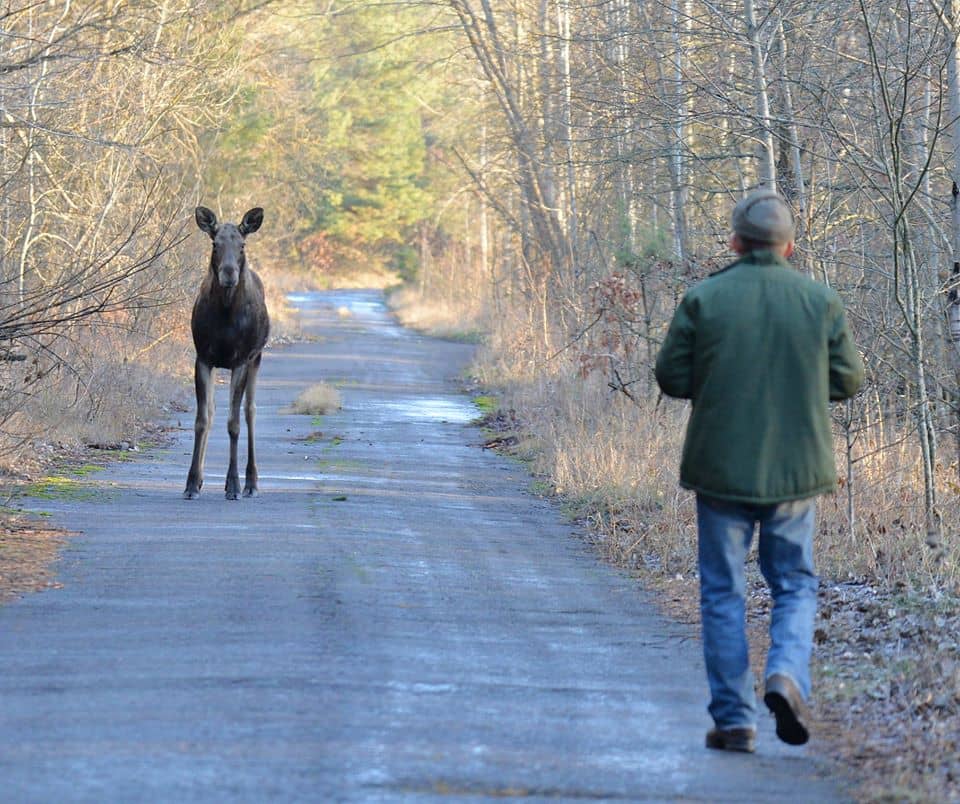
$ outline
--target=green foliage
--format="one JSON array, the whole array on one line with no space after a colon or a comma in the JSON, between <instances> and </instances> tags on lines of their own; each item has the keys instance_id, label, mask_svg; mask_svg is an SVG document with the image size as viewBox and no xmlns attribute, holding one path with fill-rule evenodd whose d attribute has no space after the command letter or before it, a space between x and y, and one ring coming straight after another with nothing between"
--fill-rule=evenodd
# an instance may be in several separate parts
<instances>
[{"instance_id":1,"label":"green foliage","mask_svg":"<svg viewBox=\"0 0 960 804\"><path fill-rule=\"evenodd\" d=\"M239 194L238 179L242 176L244 193L282 219L283 251L317 270L332 270L347 263L385 267L411 281L419 269L419 254L412 244L418 223L434 218L453 182L447 160L435 158L439 127L445 126L463 100L425 59L450 47L438 39L450 33L429 31L429 10L423 6L359 4L338 14L317 14L304 4L294 27L285 22L292 17L279 14L261 22L259 35L286 42L282 55L258 60L258 69L234 98L230 121L216 136L216 158L210 160L205 182L232 198ZM319 260L316 243L326 244ZM290 1L283 6L291 10L299 4Z\"/></svg>"},{"instance_id":2,"label":"green foliage","mask_svg":"<svg viewBox=\"0 0 960 804\"><path fill-rule=\"evenodd\" d=\"M636 235L636 241L631 249L630 239L629 222L626 214L621 214L619 220L620 245L615 252L615 258L618 267L635 270L647 263L670 258L671 254L671 247L668 232L663 228L655 227L651 225L643 227Z\"/></svg>"},{"instance_id":3,"label":"green foliage","mask_svg":"<svg viewBox=\"0 0 960 804\"><path fill-rule=\"evenodd\" d=\"M473 398L473 403L475 404L482 414L487 415L495 413L498 408L498 402L496 397L489 395L480 395Z\"/></svg>"},{"instance_id":4,"label":"green foliage","mask_svg":"<svg viewBox=\"0 0 960 804\"><path fill-rule=\"evenodd\" d=\"M409 251L402 253L413 225L429 214L432 202L427 175L426 122L421 97L433 94L429 78L421 74L416 56L418 36L398 40L397 30L417 30L419 13L399 10L386 15L382 8L373 8L335 19L331 24L341 45L340 58L321 64L314 71L314 100L328 153L322 173L321 202L315 209L315 225L343 242L364 249L386 249L398 267L409 270L413 265Z\"/></svg>"},{"instance_id":5,"label":"green foliage","mask_svg":"<svg viewBox=\"0 0 960 804\"><path fill-rule=\"evenodd\" d=\"M419 257L417 252L411 245L403 244L394 250L391 261L391 268L400 278L403 282L410 282L414 280L417 274L419 267Z\"/></svg>"}]
</instances>

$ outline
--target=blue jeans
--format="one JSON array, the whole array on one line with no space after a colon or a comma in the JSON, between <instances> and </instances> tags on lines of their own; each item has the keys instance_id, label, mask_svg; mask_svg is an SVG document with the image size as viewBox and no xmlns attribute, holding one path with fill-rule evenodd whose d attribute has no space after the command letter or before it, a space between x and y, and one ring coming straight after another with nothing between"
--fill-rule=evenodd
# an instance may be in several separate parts
<instances>
[{"instance_id":1,"label":"blue jeans","mask_svg":"<svg viewBox=\"0 0 960 804\"><path fill-rule=\"evenodd\" d=\"M724 501L698 494L697 501L701 610L705 663L711 694L709 711L719 728L754 727L756 722L756 701L753 676L750 670L745 623L745 561L751 545L755 524L759 522L759 563L774 600L770 626L771 644L766 663L766 678L778 673L792 677L806 700L810 693L809 669L818 582L813 563L813 538L816 516L815 498L767 505L754 505Z\"/></svg>"}]
</instances>

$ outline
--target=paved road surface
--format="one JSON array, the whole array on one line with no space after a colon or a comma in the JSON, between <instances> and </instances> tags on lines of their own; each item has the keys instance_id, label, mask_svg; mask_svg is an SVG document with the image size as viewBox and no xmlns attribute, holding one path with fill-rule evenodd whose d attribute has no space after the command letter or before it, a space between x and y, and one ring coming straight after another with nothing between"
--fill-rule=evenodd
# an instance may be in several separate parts
<instances>
[{"instance_id":1,"label":"paved road surface","mask_svg":"<svg viewBox=\"0 0 960 804\"><path fill-rule=\"evenodd\" d=\"M468 346L423 338L397 328L374 292L338 292L301 297L304 329L318 339L267 353L260 376L258 429L262 498L232 502L222 499L226 444L224 386L220 387L203 497L190 503L181 499L192 439L192 414L184 415L176 446L98 474L92 498L35 502L77 532L59 566L63 588L33 595L0 610L0 802L199 802L472 801L512 797L537 801L772 802L841 800L836 787L804 752L779 745L765 717L757 756L725 755L701 748L708 722L699 648L692 630L660 619L633 580L597 560L552 505L529 495L522 467L477 448L476 411L456 390L455 378L470 355ZM318 422L282 411L302 388L321 380L340 383L345 409Z\"/></svg>"}]
</instances>

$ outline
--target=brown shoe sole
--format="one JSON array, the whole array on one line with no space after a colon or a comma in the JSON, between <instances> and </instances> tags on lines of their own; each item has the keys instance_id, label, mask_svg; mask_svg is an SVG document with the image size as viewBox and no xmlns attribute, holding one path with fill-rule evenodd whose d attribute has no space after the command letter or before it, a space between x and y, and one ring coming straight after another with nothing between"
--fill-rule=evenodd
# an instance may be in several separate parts
<instances>
[{"instance_id":1,"label":"brown shoe sole","mask_svg":"<svg viewBox=\"0 0 960 804\"><path fill-rule=\"evenodd\" d=\"M800 719L801 703L792 680L774 675L768 680L764 697L764 702L773 714L776 720L776 736L784 742L791 745L802 745L809 741L809 732Z\"/></svg>"}]
</instances>

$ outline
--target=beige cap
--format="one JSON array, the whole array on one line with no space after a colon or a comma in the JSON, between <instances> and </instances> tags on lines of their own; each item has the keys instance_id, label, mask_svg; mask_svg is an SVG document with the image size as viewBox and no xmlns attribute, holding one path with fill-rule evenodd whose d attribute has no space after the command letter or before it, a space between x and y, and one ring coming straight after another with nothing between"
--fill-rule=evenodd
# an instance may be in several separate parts
<instances>
[{"instance_id":1,"label":"beige cap","mask_svg":"<svg viewBox=\"0 0 960 804\"><path fill-rule=\"evenodd\" d=\"M732 222L733 230L737 235L755 242L777 244L790 242L794 239L795 231L792 212L785 200L775 190L759 189L751 192L737 203L732 214Z\"/></svg>"}]
</instances>

